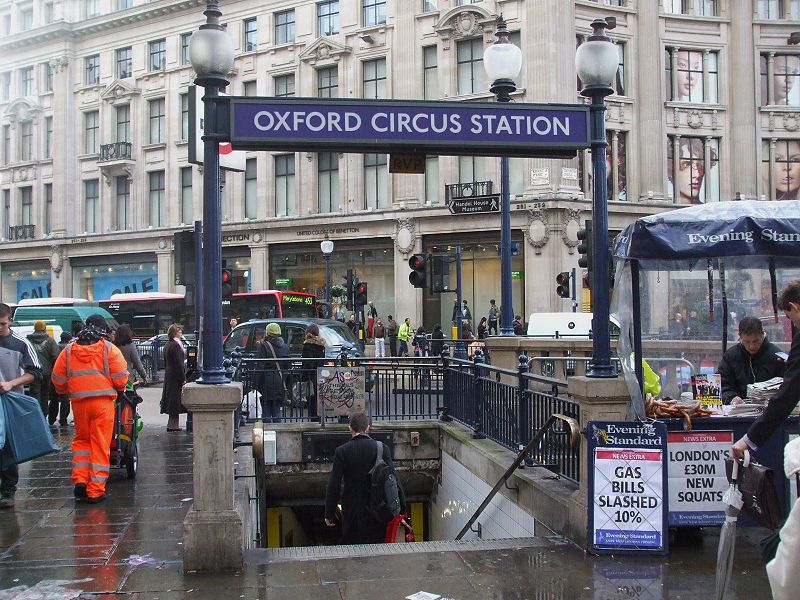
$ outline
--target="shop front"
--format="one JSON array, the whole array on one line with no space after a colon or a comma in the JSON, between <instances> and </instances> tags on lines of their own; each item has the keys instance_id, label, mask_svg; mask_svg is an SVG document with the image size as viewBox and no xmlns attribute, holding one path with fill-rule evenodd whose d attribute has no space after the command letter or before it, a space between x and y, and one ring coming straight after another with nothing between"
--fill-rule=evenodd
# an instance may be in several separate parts
<instances>
[{"instance_id":1,"label":"shop front","mask_svg":"<svg viewBox=\"0 0 800 600\"><path fill-rule=\"evenodd\" d=\"M72 272L72 296L97 301L110 298L111 294L120 293L152 292L159 291L158 267L155 254L150 253L139 253L115 256L91 256L71 258Z\"/></svg>"},{"instance_id":2,"label":"shop front","mask_svg":"<svg viewBox=\"0 0 800 600\"><path fill-rule=\"evenodd\" d=\"M253 289L253 284L251 256L250 248L247 246L226 246L222 248L222 269L230 273L230 278L231 293L240 293L258 291Z\"/></svg>"},{"instance_id":3,"label":"shop front","mask_svg":"<svg viewBox=\"0 0 800 600\"><path fill-rule=\"evenodd\" d=\"M2 268L3 277L2 282L2 298L8 302L18 302L19 300L51 297L51 284L49 264L45 261L30 261L32 262L3 263Z\"/></svg>"}]
</instances>

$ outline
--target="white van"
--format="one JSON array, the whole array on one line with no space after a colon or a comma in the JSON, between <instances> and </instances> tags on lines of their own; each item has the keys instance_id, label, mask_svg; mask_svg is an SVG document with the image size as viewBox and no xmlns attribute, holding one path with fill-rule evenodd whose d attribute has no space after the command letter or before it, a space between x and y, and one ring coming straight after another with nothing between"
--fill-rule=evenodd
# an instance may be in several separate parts
<instances>
[{"instance_id":1,"label":"white van","mask_svg":"<svg viewBox=\"0 0 800 600\"><path fill-rule=\"evenodd\" d=\"M528 323L527 335L542 338L590 339L593 313L567 312L548 312L546 313L531 313ZM619 324L612 317L611 336L619 335Z\"/></svg>"}]
</instances>

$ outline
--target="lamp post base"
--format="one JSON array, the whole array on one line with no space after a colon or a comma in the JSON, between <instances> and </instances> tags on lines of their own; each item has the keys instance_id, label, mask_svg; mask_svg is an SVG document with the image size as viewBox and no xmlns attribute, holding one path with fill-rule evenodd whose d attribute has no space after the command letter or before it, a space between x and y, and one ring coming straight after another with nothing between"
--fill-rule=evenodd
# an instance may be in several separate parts
<instances>
[{"instance_id":1,"label":"lamp post base","mask_svg":"<svg viewBox=\"0 0 800 600\"><path fill-rule=\"evenodd\" d=\"M595 378L614 378L618 377L618 372L615 366L611 364L595 364L591 362L587 365L586 374L585 372L586 377Z\"/></svg>"}]
</instances>

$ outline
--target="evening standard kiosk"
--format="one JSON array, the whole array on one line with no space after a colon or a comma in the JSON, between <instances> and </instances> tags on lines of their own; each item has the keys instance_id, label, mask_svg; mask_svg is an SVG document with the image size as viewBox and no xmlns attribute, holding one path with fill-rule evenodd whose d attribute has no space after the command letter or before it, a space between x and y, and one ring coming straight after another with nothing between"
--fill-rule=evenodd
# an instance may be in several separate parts
<instances>
[{"instance_id":1,"label":"evening standard kiosk","mask_svg":"<svg viewBox=\"0 0 800 600\"><path fill-rule=\"evenodd\" d=\"M642 390L641 362L632 359L642 355L661 374L662 394L677 398L690 390L691 375L713 372L729 343L735 343L736 319L749 315L759 316L770 341L788 343L791 333L784 329L785 320L776 308L778 291L788 280L800 278L800 256L797 251L800 240L800 201L733 201L687 207L640 218L618 235L613 247L616 266L612 313L621 325L617 348L631 399L630 418L646 420ZM722 406L723 414L698 418L663 418L667 431L668 509L670 526L718 526L724 522L723 494L728 486L724 460L730 456L731 444L745 434L756 417L730 414L730 407ZM798 430L798 417L789 417L755 454L757 461L775 471L774 483L785 508L789 506L790 489L783 471L783 447ZM658 312L659 305L671 311L676 304L696 310L693 335L677 338L670 332L663 331L664 315ZM664 355L681 355L682 366L670 365ZM753 522L744 515L739 518L740 525L749 525Z\"/></svg>"},{"instance_id":2,"label":"evening standard kiosk","mask_svg":"<svg viewBox=\"0 0 800 600\"><path fill-rule=\"evenodd\" d=\"M666 554L668 550L666 490L667 486L666 451L666 426L659 422L608 422L592 421L587 424L589 471L588 501L589 552L597 554Z\"/></svg>"}]
</instances>

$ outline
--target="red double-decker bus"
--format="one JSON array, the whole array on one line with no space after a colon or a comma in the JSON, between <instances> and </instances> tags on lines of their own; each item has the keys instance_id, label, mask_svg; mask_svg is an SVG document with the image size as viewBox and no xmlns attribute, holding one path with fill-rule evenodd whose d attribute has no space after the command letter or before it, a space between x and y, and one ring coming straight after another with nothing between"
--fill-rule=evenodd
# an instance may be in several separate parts
<instances>
[{"instance_id":1,"label":"red double-decker bus","mask_svg":"<svg viewBox=\"0 0 800 600\"><path fill-rule=\"evenodd\" d=\"M314 294L299 292L270 290L255 292L234 293L231 297L223 300L222 306L224 319L227 323L231 317L235 317L241 322L253 319L288 318L293 317L312 318L316 317L316 298Z\"/></svg>"}]
</instances>

